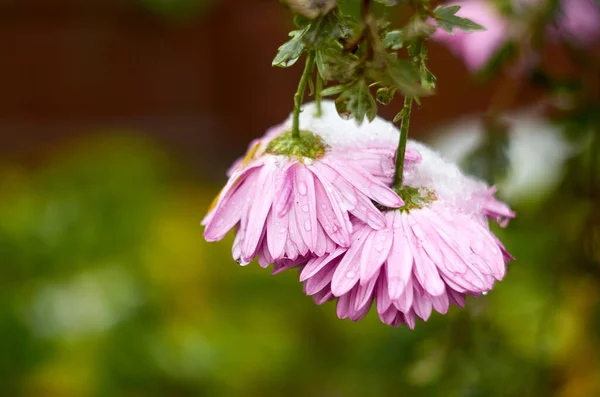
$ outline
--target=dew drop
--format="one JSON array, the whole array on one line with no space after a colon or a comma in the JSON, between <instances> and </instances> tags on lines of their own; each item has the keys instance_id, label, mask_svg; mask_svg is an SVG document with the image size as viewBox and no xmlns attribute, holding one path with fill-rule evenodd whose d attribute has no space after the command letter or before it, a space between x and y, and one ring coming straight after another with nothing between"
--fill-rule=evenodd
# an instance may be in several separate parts
<instances>
[{"instance_id":1,"label":"dew drop","mask_svg":"<svg viewBox=\"0 0 600 397\"><path fill-rule=\"evenodd\" d=\"M482 295L486 296L487 294L488 296L488 291L484 291L483 293L482 291Z\"/></svg>"},{"instance_id":2,"label":"dew drop","mask_svg":"<svg viewBox=\"0 0 600 397\"><path fill-rule=\"evenodd\" d=\"M326 204L321 204L321 208L325 210L328 208Z\"/></svg>"},{"instance_id":3,"label":"dew drop","mask_svg":"<svg viewBox=\"0 0 600 397\"><path fill-rule=\"evenodd\" d=\"M282 234L286 232L286 228L281 228L278 230L280 231L278 232Z\"/></svg>"},{"instance_id":4,"label":"dew drop","mask_svg":"<svg viewBox=\"0 0 600 397\"><path fill-rule=\"evenodd\" d=\"M306 220L304 224L304 228L306 231L310 231L312 227L310 221Z\"/></svg>"},{"instance_id":5,"label":"dew drop","mask_svg":"<svg viewBox=\"0 0 600 397\"><path fill-rule=\"evenodd\" d=\"M329 232L331 231L331 227L328 225L327 224L324 228L325 231Z\"/></svg>"},{"instance_id":6,"label":"dew drop","mask_svg":"<svg viewBox=\"0 0 600 397\"><path fill-rule=\"evenodd\" d=\"M345 274L346 279L347 278L348 279L352 279L356 277L356 272L355 272L351 270L349 271Z\"/></svg>"},{"instance_id":7,"label":"dew drop","mask_svg":"<svg viewBox=\"0 0 600 397\"><path fill-rule=\"evenodd\" d=\"M298 185L298 190L301 195L306 195L307 193L307 187L305 183L304 182L300 182Z\"/></svg>"},{"instance_id":8,"label":"dew drop","mask_svg":"<svg viewBox=\"0 0 600 397\"><path fill-rule=\"evenodd\" d=\"M376 250L379 252L382 252L383 250L383 244L379 244L376 246Z\"/></svg>"},{"instance_id":9,"label":"dew drop","mask_svg":"<svg viewBox=\"0 0 600 397\"><path fill-rule=\"evenodd\" d=\"M302 211L306 213L309 211L309 206L307 205L305 205L301 207Z\"/></svg>"}]
</instances>

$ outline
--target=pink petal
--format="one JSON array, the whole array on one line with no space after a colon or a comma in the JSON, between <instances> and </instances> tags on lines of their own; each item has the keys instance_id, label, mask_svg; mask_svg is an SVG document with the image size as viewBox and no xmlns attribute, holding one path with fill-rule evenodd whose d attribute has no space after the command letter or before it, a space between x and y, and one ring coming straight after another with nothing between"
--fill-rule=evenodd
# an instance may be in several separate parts
<instances>
[{"instance_id":1,"label":"pink petal","mask_svg":"<svg viewBox=\"0 0 600 397\"><path fill-rule=\"evenodd\" d=\"M394 226L392 247L388 255L386 270L387 268L387 276L390 299L395 300L401 296L407 284L409 283L413 267L413 257L409 243L402 227L401 213L395 212L393 215L393 225Z\"/></svg>"},{"instance_id":2,"label":"pink petal","mask_svg":"<svg viewBox=\"0 0 600 397\"><path fill-rule=\"evenodd\" d=\"M335 192L329 192L324 185L325 184L319 175L317 169L312 169L318 179L315 182L315 192L318 203L317 208L317 217L320 223L327 234L334 242L341 246L348 247L350 244L350 233L345 226L348 215L341 210L340 206L341 200L333 194ZM327 185L330 189L331 187Z\"/></svg>"},{"instance_id":3,"label":"pink petal","mask_svg":"<svg viewBox=\"0 0 600 397\"><path fill-rule=\"evenodd\" d=\"M238 223L246 207L248 199L255 196L255 184L258 177L258 172L252 173L233 190L230 197L221 205L217 207L211 221L206 227L204 232L204 236L207 241L217 241L223 238L228 231Z\"/></svg>"},{"instance_id":4,"label":"pink petal","mask_svg":"<svg viewBox=\"0 0 600 397\"><path fill-rule=\"evenodd\" d=\"M289 230L288 235L288 240L291 240L292 244L293 244L300 255L305 256L308 252L308 248L305 243L297 224L297 218L294 210L289 214L288 225Z\"/></svg>"},{"instance_id":5,"label":"pink petal","mask_svg":"<svg viewBox=\"0 0 600 397\"><path fill-rule=\"evenodd\" d=\"M335 267L326 267L312 277L307 280L304 285L305 287L305 293L308 295L312 295L320 291L328 285L329 285L332 279Z\"/></svg>"},{"instance_id":6,"label":"pink petal","mask_svg":"<svg viewBox=\"0 0 600 397\"><path fill-rule=\"evenodd\" d=\"M393 208L401 207L404 203L397 193L364 171L351 165L337 162L331 158L327 158L322 161L327 164L338 173L353 184L355 188L375 201L385 206Z\"/></svg>"},{"instance_id":7,"label":"pink petal","mask_svg":"<svg viewBox=\"0 0 600 397\"><path fill-rule=\"evenodd\" d=\"M408 239L411 244L412 252L414 259L413 273L421 286L430 294L436 296L444 292L445 286L438 272L437 268L433 262L421 247L422 243L419 237L415 235L408 220L408 222L403 222L403 227ZM406 218L410 220L410 216Z\"/></svg>"},{"instance_id":8,"label":"pink petal","mask_svg":"<svg viewBox=\"0 0 600 397\"><path fill-rule=\"evenodd\" d=\"M371 229L367 226L363 225L360 229L356 230L353 236L353 241L350 247L338 265L332 281L332 291L334 295L339 297L350 291L353 286L358 282L360 276L358 260L364 243L365 238Z\"/></svg>"},{"instance_id":9,"label":"pink petal","mask_svg":"<svg viewBox=\"0 0 600 397\"><path fill-rule=\"evenodd\" d=\"M370 281L363 285L359 284L358 286L355 286L355 294L353 297L353 307L354 311L359 311L367 305L367 303L372 302L374 295L374 291L377 280L377 277L372 277ZM370 307L370 303L368 306Z\"/></svg>"},{"instance_id":10,"label":"pink petal","mask_svg":"<svg viewBox=\"0 0 600 397\"><path fill-rule=\"evenodd\" d=\"M315 250L317 235L317 214L315 194L315 189L313 175L302 163L295 166L295 204L294 208L296 215L297 226L307 247L311 251Z\"/></svg>"},{"instance_id":11,"label":"pink petal","mask_svg":"<svg viewBox=\"0 0 600 397\"><path fill-rule=\"evenodd\" d=\"M429 298L435 310L440 313L445 314L448 312L450 302L449 301L449 297L447 292L444 292L444 293L438 296L430 296Z\"/></svg>"},{"instance_id":12,"label":"pink petal","mask_svg":"<svg viewBox=\"0 0 600 397\"><path fill-rule=\"evenodd\" d=\"M327 255L319 257L314 258L308 261L307 265L304 268L300 275L300 281L302 282L308 279L313 276L329 263L337 258L346 252L346 249L342 248L338 248L333 252Z\"/></svg>"},{"instance_id":13,"label":"pink petal","mask_svg":"<svg viewBox=\"0 0 600 397\"><path fill-rule=\"evenodd\" d=\"M267 219L267 244L271 254L274 259L278 259L282 258L284 254L285 244L288 237L288 215L287 213L281 216L272 207Z\"/></svg>"},{"instance_id":14,"label":"pink petal","mask_svg":"<svg viewBox=\"0 0 600 397\"><path fill-rule=\"evenodd\" d=\"M393 238L393 231L390 224L390 226L370 233L365 239L364 247L360 259L360 283L363 285L371 282L379 272L383 264L386 260L392 244Z\"/></svg>"},{"instance_id":15,"label":"pink petal","mask_svg":"<svg viewBox=\"0 0 600 397\"><path fill-rule=\"evenodd\" d=\"M313 295L313 299L317 305L320 305L335 298L333 294L331 292L330 288L324 288L324 289L317 293Z\"/></svg>"},{"instance_id":16,"label":"pink petal","mask_svg":"<svg viewBox=\"0 0 600 397\"><path fill-rule=\"evenodd\" d=\"M347 294L340 296L337 303L336 310L338 318L343 319L349 317L351 313L350 302L350 294Z\"/></svg>"},{"instance_id":17,"label":"pink petal","mask_svg":"<svg viewBox=\"0 0 600 397\"><path fill-rule=\"evenodd\" d=\"M388 286L386 274L386 271L381 271L378 279L376 287L376 300L377 310L379 314L384 313L392 304L388 290ZM387 263L385 266L387 267Z\"/></svg>"},{"instance_id":18,"label":"pink petal","mask_svg":"<svg viewBox=\"0 0 600 397\"><path fill-rule=\"evenodd\" d=\"M255 254L266 223L266 218L273 202L274 176L272 170L265 166L261 170L256 186L256 192L260 192L256 196L252 197L254 201L251 204L248 216L248 229L242 245L242 258L250 261Z\"/></svg>"},{"instance_id":19,"label":"pink petal","mask_svg":"<svg viewBox=\"0 0 600 397\"><path fill-rule=\"evenodd\" d=\"M412 278L411 280L410 278L403 290L401 295L397 298L393 300L393 304L396 308L404 313L408 312L412 306L415 298L414 296L415 294Z\"/></svg>"}]
</instances>

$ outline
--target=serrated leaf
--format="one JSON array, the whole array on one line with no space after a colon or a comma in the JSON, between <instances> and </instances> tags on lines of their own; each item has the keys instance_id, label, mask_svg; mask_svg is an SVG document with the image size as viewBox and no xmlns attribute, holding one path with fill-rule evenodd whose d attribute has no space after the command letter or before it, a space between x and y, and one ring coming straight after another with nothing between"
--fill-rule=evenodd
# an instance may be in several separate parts
<instances>
[{"instance_id":1,"label":"serrated leaf","mask_svg":"<svg viewBox=\"0 0 600 397\"><path fill-rule=\"evenodd\" d=\"M335 101L336 108L340 117L347 120L354 118L357 124L361 125L364 120L365 115L370 122L376 117L377 111L377 105L369 90L367 82L365 79L360 79L341 93L341 94Z\"/></svg>"},{"instance_id":2,"label":"serrated leaf","mask_svg":"<svg viewBox=\"0 0 600 397\"><path fill-rule=\"evenodd\" d=\"M405 39L404 38L404 34L402 30L395 30L386 33L383 43L386 48L390 48L393 50L398 50L403 48Z\"/></svg>"},{"instance_id":3,"label":"serrated leaf","mask_svg":"<svg viewBox=\"0 0 600 397\"><path fill-rule=\"evenodd\" d=\"M461 8L459 5L452 5L450 6L438 6L434 11L434 13L438 26L449 33L453 33L453 29L456 28L460 29L466 32L481 31L485 30L484 27L469 19L460 17L455 15Z\"/></svg>"},{"instance_id":4,"label":"serrated leaf","mask_svg":"<svg viewBox=\"0 0 600 397\"><path fill-rule=\"evenodd\" d=\"M292 39L285 43L279 47L278 52L272 62L272 66L281 67L287 68L295 64L305 49L302 37L306 30L297 30L289 33Z\"/></svg>"}]
</instances>

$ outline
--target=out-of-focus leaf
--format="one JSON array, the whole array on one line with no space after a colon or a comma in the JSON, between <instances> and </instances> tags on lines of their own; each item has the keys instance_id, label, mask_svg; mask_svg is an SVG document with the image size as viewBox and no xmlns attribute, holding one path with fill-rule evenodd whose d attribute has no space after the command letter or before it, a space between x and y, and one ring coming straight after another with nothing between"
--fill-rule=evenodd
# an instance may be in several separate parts
<instances>
[{"instance_id":1,"label":"out-of-focus leaf","mask_svg":"<svg viewBox=\"0 0 600 397\"><path fill-rule=\"evenodd\" d=\"M342 92L340 96L336 99L335 104L339 115L346 120L353 118L357 124L361 125L365 117L366 116L370 122L376 117L377 109L377 105L369 90L368 84L364 79L360 79L355 83Z\"/></svg>"},{"instance_id":2,"label":"out-of-focus leaf","mask_svg":"<svg viewBox=\"0 0 600 397\"><path fill-rule=\"evenodd\" d=\"M484 27L469 19L457 16L456 13L462 8L458 5L451 5L449 6L438 6L434 11L435 17L439 27L448 32L453 34L453 29L457 28L467 32L485 30Z\"/></svg>"}]
</instances>

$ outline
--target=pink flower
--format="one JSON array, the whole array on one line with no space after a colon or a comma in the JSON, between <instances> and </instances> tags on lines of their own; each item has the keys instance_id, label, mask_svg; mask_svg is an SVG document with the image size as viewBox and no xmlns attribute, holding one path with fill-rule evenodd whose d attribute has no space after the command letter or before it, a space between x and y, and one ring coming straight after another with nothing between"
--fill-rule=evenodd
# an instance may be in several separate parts
<instances>
[{"instance_id":1,"label":"pink flower","mask_svg":"<svg viewBox=\"0 0 600 397\"><path fill-rule=\"evenodd\" d=\"M483 68L500 48L507 40L509 31L508 21L497 11L491 2L483 0L464 0L450 3L462 6L456 15L461 17L470 19L486 28L486 31L466 32L455 29L453 34L448 33L438 28L432 38L448 45L449 49L457 56L462 58L468 68L473 71Z\"/></svg>"},{"instance_id":2,"label":"pink flower","mask_svg":"<svg viewBox=\"0 0 600 397\"><path fill-rule=\"evenodd\" d=\"M369 228L378 229L385 227L385 218L373 202L394 209L404 204L398 195L385 184L393 157L383 144L370 146L365 142L347 141L354 136L358 140L362 128L352 122L326 122L327 118L338 118L332 103L326 102L323 119L313 120L313 106L305 106L301 128L312 132L303 134L303 154L289 152L291 146L296 145L289 134L289 122L270 130L263 139L257 140L244 159L238 161L235 169L231 170L229 180L203 222L206 227L204 234L207 241L219 241L232 229L237 229L232 254L241 264L248 264L256 255L263 268L278 260L295 260L310 254L320 256L333 251L339 246L348 247L353 227L349 216L355 217L354 224L365 223ZM380 131L383 121L370 125ZM417 161L419 157L412 152L407 158ZM377 142L386 142L386 137L378 137ZM362 150L357 144L366 144ZM387 134L397 133L395 129Z\"/></svg>"},{"instance_id":3,"label":"pink flower","mask_svg":"<svg viewBox=\"0 0 600 397\"><path fill-rule=\"evenodd\" d=\"M557 20L559 33L569 40L576 44L585 45L590 45L597 41L600 36L600 7L599 3L592 0L563 0L561 3L561 10Z\"/></svg>"},{"instance_id":4,"label":"pink flower","mask_svg":"<svg viewBox=\"0 0 600 397\"><path fill-rule=\"evenodd\" d=\"M446 163L437 155L422 145L410 142L423 158L422 162L411 166L412 174L406 181L403 197L406 204L402 209L390 209L383 211L386 221L385 227L378 230L359 224L354 227L349 248L339 248L327 255L310 259L302 268L300 280L304 282L305 292L313 297L318 304L337 298L337 316L357 321L366 315L375 299L380 320L389 325L408 324L412 329L415 325L415 315L427 321L433 309L441 313L446 313L451 302L462 307L466 295L486 294L505 273L505 264L511 257L489 228L485 216L513 218L514 214L508 207L493 198L493 191L482 183L462 175L454 165Z\"/></svg>"}]
</instances>

